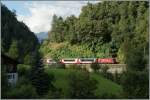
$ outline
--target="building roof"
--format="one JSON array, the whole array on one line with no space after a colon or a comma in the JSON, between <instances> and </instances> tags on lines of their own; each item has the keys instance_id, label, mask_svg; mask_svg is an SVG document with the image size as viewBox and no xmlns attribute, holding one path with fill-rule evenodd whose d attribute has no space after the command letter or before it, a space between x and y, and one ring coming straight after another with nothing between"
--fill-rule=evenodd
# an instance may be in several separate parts
<instances>
[{"instance_id":1,"label":"building roof","mask_svg":"<svg viewBox=\"0 0 150 100\"><path fill-rule=\"evenodd\" d=\"M3 62L3 59L5 61L6 60L12 63L14 63L18 64L20 62L4 54L1 54L1 58ZM7 63L7 62L6 61L6 63Z\"/></svg>"},{"instance_id":2,"label":"building roof","mask_svg":"<svg viewBox=\"0 0 150 100\"><path fill-rule=\"evenodd\" d=\"M18 61L11 58L4 54L1 54L1 64L7 67L6 68L6 69L8 73L13 73L17 71L17 64L19 64L19 62Z\"/></svg>"}]
</instances>

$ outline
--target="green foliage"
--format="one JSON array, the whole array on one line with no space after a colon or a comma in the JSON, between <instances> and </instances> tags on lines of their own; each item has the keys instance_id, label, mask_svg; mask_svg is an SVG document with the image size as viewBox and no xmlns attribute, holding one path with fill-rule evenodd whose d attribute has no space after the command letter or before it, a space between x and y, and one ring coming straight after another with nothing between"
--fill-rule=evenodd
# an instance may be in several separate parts
<instances>
[{"instance_id":1,"label":"green foliage","mask_svg":"<svg viewBox=\"0 0 150 100\"><path fill-rule=\"evenodd\" d=\"M28 27L22 22L20 22L17 20L15 12L11 12L5 5L1 4L1 24L2 26L1 31L2 35L1 33L2 47L3 53L7 54L8 53L11 57L20 61L21 62L23 62L24 57L29 53L35 51L37 48L38 50L39 45L38 40L34 33L30 31Z\"/></svg>"},{"instance_id":2,"label":"green foliage","mask_svg":"<svg viewBox=\"0 0 150 100\"><path fill-rule=\"evenodd\" d=\"M126 61L127 64L129 69L136 70L141 70L145 69L146 65L144 64L146 64L144 60L144 56L142 51L141 53L142 49L140 48L130 48L127 54Z\"/></svg>"},{"instance_id":3,"label":"green foliage","mask_svg":"<svg viewBox=\"0 0 150 100\"><path fill-rule=\"evenodd\" d=\"M124 48L120 47L117 54L118 55L117 58L119 59L117 59L119 63L125 63L125 55L123 51L123 49Z\"/></svg>"},{"instance_id":4,"label":"green foliage","mask_svg":"<svg viewBox=\"0 0 150 100\"><path fill-rule=\"evenodd\" d=\"M63 38L64 32L63 34L64 26L63 28L64 24L62 17L57 17L55 14L53 17L52 29L50 33L49 31L49 37L51 41L58 42L63 42L64 40L64 36Z\"/></svg>"},{"instance_id":5,"label":"green foliage","mask_svg":"<svg viewBox=\"0 0 150 100\"><path fill-rule=\"evenodd\" d=\"M114 75L113 81L114 81L119 84L121 84L122 80L121 82L123 75L123 73L119 73L116 71Z\"/></svg>"},{"instance_id":6,"label":"green foliage","mask_svg":"<svg viewBox=\"0 0 150 100\"><path fill-rule=\"evenodd\" d=\"M120 96L113 94L103 93L105 94L103 94L97 98L108 99L115 99L122 98Z\"/></svg>"},{"instance_id":7,"label":"green foliage","mask_svg":"<svg viewBox=\"0 0 150 100\"><path fill-rule=\"evenodd\" d=\"M54 74L56 81L55 80L54 85L57 87L55 88L60 88L62 89L61 98L71 98L70 95L70 90L69 86L70 87L69 85L70 81L69 83L70 79L69 78L72 73L77 73L75 74L82 73L80 74L86 73L88 72L83 72L83 70L69 69L54 69L48 68L46 69L45 69L47 73L51 75L52 74ZM89 73L90 80L93 79L91 80L95 80L99 83L97 83L97 87L95 91L94 90L94 94L96 94L96 96L100 96L105 93L116 95L120 95L118 94L122 93L122 87L119 85L105 78L101 75L99 75L95 73ZM75 75L79 77L81 76ZM76 83L78 83L77 81Z\"/></svg>"},{"instance_id":8,"label":"green foliage","mask_svg":"<svg viewBox=\"0 0 150 100\"><path fill-rule=\"evenodd\" d=\"M46 45L42 45L40 49L40 52L44 54L42 55L46 57L47 56L48 56L56 60L56 61L60 59L61 58L68 58L83 57L94 57L94 56L91 50L88 50L88 47L85 45L71 45L67 42L62 42L64 43L51 43L45 46ZM46 49L50 48L52 49L49 49L49 51Z\"/></svg>"},{"instance_id":9,"label":"green foliage","mask_svg":"<svg viewBox=\"0 0 150 100\"><path fill-rule=\"evenodd\" d=\"M112 57L117 57L117 51L118 51L117 47L116 42L112 40L110 50L110 54L111 52Z\"/></svg>"},{"instance_id":10,"label":"green foliage","mask_svg":"<svg viewBox=\"0 0 150 100\"><path fill-rule=\"evenodd\" d=\"M8 99L33 99L38 98L38 96L36 92L36 90L31 84L28 78L24 76L19 76L18 79L17 84L15 86L11 87L9 87L9 91L7 91L7 93L5 97L3 98Z\"/></svg>"},{"instance_id":11,"label":"green foliage","mask_svg":"<svg viewBox=\"0 0 150 100\"><path fill-rule=\"evenodd\" d=\"M72 69L82 70L83 68L80 67L83 65L70 64L72 65L67 66Z\"/></svg>"},{"instance_id":12,"label":"green foliage","mask_svg":"<svg viewBox=\"0 0 150 100\"><path fill-rule=\"evenodd\" d=\"M97 46L97 48L95 48L95 51L98 53L93 53L92 49L90 48L89 50L89 46L85 44L83 45L71 45L67 42L63 42L61 43L49 43L48 45L42 44L41 46L40 51L43 55L45 57L49 57L55 59L56 61L62 58L70 58L85 57L99 57L101 58L110 57L109 50L108 48L111 46L109 44L105 44L101 46Z\"/></svg>"},{"instance_id":13,"label":"green foliage","mask_svg":"<svg viewBox=\"0 0 150 100\"><path fill-rule=\"evenodd\" d=\"M94 64L91 64L91 68L96 72L98 72L101 67L98 63Z\"/></svg>"},{"instance_id":14,"label":"green foliage","mask_svg":"<svg viewBox=\"0 0 150 100\"><path fill-rule=\"evenodd\" d=\"M30 70L29 66L37 64L38 60L38 56L39 54L37 51L37 50L39 46L38 40L34 33L30 31L28 27L22 22L19 22L16 17L15 11L13 12L10 11L6 6L2 4L1 7L1 17L2 31L1 37L2 41L2 50L3 54L7 54L10 57L18 61L20 62L18 63L22 63L22 65L18 65L19 81L21 77L23 81L22 84L21 84L17 82L17 86L10 88L12 87L5 87L7 86L7 82L1 86L5 88L5 90L2 94L4 98L15 98L13 99L20 98L26 99L29 98L36 98L37 96L36 90L29 82L29 80L25 80L30 78L29 73L31 72L31 68ZM27 64L29 65L23 65L23 63ZM5 82L5 80L2 81ZM23 84L26 83L28 84Z\"/></svg>"},{"instance_id":15,"label":"green foliage","mask_svg":"<svg viewBox=\"0 0 150 100\"><path fill-rule=\"evenodd\" d=\"M48 91L49 89L53 90L54 88L52 81L53 82L54 81L54 77L53 74L49 75L46 73L45 73L43 68L39 68L33 67L32 68L30 75L30 80L32 83L32 84L36 89L37 94L41 96L45 95Z\"/></svg>"},{"instance_id":16,"label":"green foliage","mask_svg":"<svg viewBox=\"0 0 150 100\"><path fill-rule=\"evenodd\" d=\"M7 93L9 90L8 82L7 79L6 66L5 65L1 65L1 94L2 98L6 98L7 97Z\"/></svg>"},{"instance_id":17,"label":"green foliage","mask_svg":"<svg viewBox=\"0 0 150 100\"><path fill-rule=\"evenodd\" d=\"M102 45L98 45L96 48L97 53L96 54L95 56L99 58L107 58L111 57L110 52L110 44L104 44Z\"/></svg>"},{"instance_id":18,"label":"green foliage","mask_svg":"<svg viewBox=\"0 0 150 100\"><path fill-rule=\"evenodd\" d=\"M17 41L12 41L12 43L10 47L7 55L12 58L14 59L18 59L19 55L17 43Z\"/></svg>"},{"instance_id":19,"label":"green foliage","mask_svg":"<svg viewBox=\"0 0 150 100\"><path fill-rule=\"evenodd\" d=\"M69 77L70 93L70 97L73 98L83 99L84 97L84 99L87 98L95 98L95 96L94 91L95 91L97 87L96 84L97 86L97 81L90 78L89 74L88 73L83 71L83 73L79 73L77 72L71 73Z\"/></svg>"},{"instance_id":20,"label":"green foliage","mask_svg":"<svg viewBox=\"0 0 150 100\"><path fill-rule=\"evenodd\" d=\"M81 13L78 18L73 15L64 19L55 15L53 16L53 20L52 29L49 33L49 39L44 41L41 46L40 51L44 57L48 56L55 59L57 61L61 58L93 57L105 58L106 57L117 57L120 63L126 63L130 72L125 73L123 79L121 76L122 82L123 80L124 97L131 98L148 98L148 74L144 71L149 60L148 56L149 54L149 31L148 22L149 10L148 1L127 1L123 2L117 1L105 1L100 3L94 4L89 3L83 7ZM44 72L42 67L37 64L41 56L37 50L39 46L38 41L35 35L28 28L23 22L17 22L15 11L13 12L9 11L8 8L2 5L1 10L2 32L1 37L2 35L2 52L9 55L9 56L22 62L26 64L26 65L19 65L19 72L23 81L18 84L27 83L11 89L7 87L6 74L2 69L2 97L13 98L36 98L37 96L36 91L41 98L46 95L46 98L55 98L68 97L71 95L61 94L64 92L63 87L69 86L64 83L67 78L59 77L65 75L69 72L61 72L59 73L55 72L57 78L56 85L61 86L62 85L62 92L60 88L56 89L53 85L54 77L53 75L49 75ZM72 97L83 98L96 98L93 92L96 87L95 86L96 83L90 79L87 73L84 75L81 73L78 75L74 73L71 77L72 91L70 92ZM115 94L111 94L115 91L120 92L120 87L114 83L110 84L107 79L107 81L93 74L94 78L99 82L98 88L95 93L100 97L97 98L117 98ZM108 78L112 80L112 75L107 72L107 66L106 69L103 69L103 75ZM31 77L29 78L33 86L26 80L26 76ZM28 68L28 64L29 65L32 66L31 71ZM119 78L116 74L116 82ZM83 94L81 93L81 89L84 90ZM105 90L111 93L104 93ZM98 67L93 67L94 69L98 69ZM92 83L94 86L90 87ZM102 92L104 92L100 95L98 94ZM30 72L29 76L28 75L28 72ZM105 86L106 82L108 84ZM119 88L118 90L115 88Z\"/></svg>"},{"instance_id":21,"label":"green foliage","mask_svg":"<svg viewBox=\"0 0 150 100\"><path fill-rule=\"evenodd\" d=\"M60 87L59 89L55 88L56 89L52 91L50 90L45 97L47 99L59 99L57 98L61 99L63 94L62 91L62 89Z\"/></svg>"},{"instance_id":22,"label":"green foliage","mask_svg":"<svg viewBox=\"0 0 150 100\"><path fill-rule=\"evenodd\" d=\"M30 77L29 74L31 70L31 66L30 65L18 64L17 67L17 71L19 76L26 76L28 79Z\"/></svg>"},{"instance_id":23,"label":"green foliage","mask_svg":"<svg viewBox=\"0 0 150 100\"><path fill-rule=\"evenodd\" d=\"M101 66L100 71L101 71L101 75L104 75L102 76L110 80L114 81L114 77L112 73L108 72L109 67L106 65L105 66Z\"/></svg>"},{"instance_id":24,"label":"green foliage","mask_svg":"<svg viewBox=\"0 0 150 100\"><path fill-rule=\"evenodd\" d=\"M12 99L30 99L37 98L36 90L35 89L32 85L28 84L23 84L25 85L21 85L15 88L12 88L11 91L10 90L7 94L7 97L5 98Z\"/></svg>"},{"instance_id":25,"label":"green foliage","mask_svg":"<svg viewBox=\"0 0 150 100\"><path fill-rule=\"evenodd\" d=\"M29 65L36 65L37 57L38 54L34 54L33 52L28 54L24 57L24 64ZM35 50L34 52L36 52Z\"/></svg>"},{"instance_id":26,"label":"green foliage","mask_svg":"<svg viewBox=\"0 0 150 100\"><path fill-rule=\"evenodd\" d=\"M131 98L133 99L140 98L144 99L142 98L149 98L149 78L148 71L141 71L143 72L139 71L129 71L125 74L123 84L124 96L131 99Z\"/></svg>"},{"instance_id":27,"label":"green foliage","mask_svg":"<svg viewBox=\"0 0 150 100\"><path fill-rule=\"evenodd\" d=\"M127 39L136 42L133 44L136 44L143 48L145 48L146 44L148 41L148 5L147 1L140 1L136 2L132 1L133 2L125 1L127 2L111 1L113 2L103 1L105 2L95 4L91 4L89 3L85 6L82 9L81 13L77 19L75 16L71 16L65 19L62 19L62 18L55 15L53 18L52 30L49 33L49 40L53 40L50 42L62 42L66 41L73 46L77 44L77 46L79 46L83 45L89 49L84 49L84 47L80 48L85 51L80 53L79 52L79 56L90 57L98 57L102 58L109 57L118 57L118 58L121 63L125 63L126 56L126 52L121 48L124 48L124 42ZM64 55L64 57L78 57L78 52L76 52L72 54L72 49L71 51L69 47L65 47L61 50L67 54L65 54L60 53L61 51L53 54L60 54L56 56L58 57ZM90 49L91 54L84 55L83 53L89 51Z\"/></svg>"},{"instance_id":28,"label":"green foliage","mask_svg":"<svg viewBox=\"0 0 150 100\"><path fill-rule=\"evenodd\" d=\"M106 74L109 68L106 64L105 66L101 67L101 69L102 73Z\"/></svg>"}]
</instances>

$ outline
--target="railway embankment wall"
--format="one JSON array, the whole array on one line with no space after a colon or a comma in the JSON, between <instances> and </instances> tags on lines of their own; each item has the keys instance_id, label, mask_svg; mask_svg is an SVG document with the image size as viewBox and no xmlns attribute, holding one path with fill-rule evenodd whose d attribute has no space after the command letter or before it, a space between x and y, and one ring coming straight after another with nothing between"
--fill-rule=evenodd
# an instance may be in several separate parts
<instances>
[{"instance_id":1,"label":"railway embankment wall","mask_svg":"<svg viewBox=\"0 0 150 100\"><path fill-rule=\"evenodd\" d=\"M102 69L102 68L107 67L108 70L106 71L112 73L117 73L115 72L119 73L123 73L121 72L126 71L126 64L99 64L100 68L99 71L103 70ZM65 64L65 67L68 68L74 68L72 67L77 68L83 68L89 71L90 72L94 71L93 70L91 67L91 64Z\"/></svg>"}]
</instances>

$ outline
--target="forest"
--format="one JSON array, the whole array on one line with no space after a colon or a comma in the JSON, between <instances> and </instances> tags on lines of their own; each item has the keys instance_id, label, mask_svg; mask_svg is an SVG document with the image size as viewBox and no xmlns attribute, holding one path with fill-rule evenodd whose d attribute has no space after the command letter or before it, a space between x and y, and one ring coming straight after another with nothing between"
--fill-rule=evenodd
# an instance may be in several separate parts
<instances>
[{"instance_id":1,"label":"forest","mask_svg":"<svg viewBox=\"0 0 150 100\"><path fill-rule=\"evenodd\" d=\"M81 13L77 19L74 15L73 15L64 19L61 17L54 15L53 18L52 28L49 32L49 36L48 40L45 40L42 45L41 50L44 54L42 55L51 56L56 55L56 54L61 57L98 57L102 58L109 57L117 57L119 61L120 62L124 63L126 62L128 50L131 50L136 49L144 51L145 52L140 52L146 57L147 54L148 56L148 42L149 44L148 37L148 2L111 2L107 2L92 4L88 3L87 6L84 6ZM58 52L53 52L56 48ZM50 47L48 46L52 46L52 48L48 49L46 49ZM131 46L133 47L128 47L125 45ZM61 43L61 46L59 46L59 43ZM84 51L84 53L80 52Z\"/></svg>"},{"instance_id":2,"label":"forest","mask_svg":"<svg viewBox=\"0 0 150 100\"><path fill-rule=\"evenodd\" d=\"M41 43L39 43L37 38L34 33L30 31L28 27L22 22L17 21L15 11L11 12L5 5L1 4L1 47L2 53L22 63L17 66L18 68L19 78L16 86L12 87L7 85L6 76L6 72L5 65L1 65L2 71L1 79L2 81L2 98L21 98L25 99L30 98L72 98L88 99L93 98L109 98L130 98L134 99L145 98L149 98L149 72L148 70L149 52L149 2L148 1L105 1L98 3L94 4L88 3L87 5L83 6L79 17L73 15L66 18L62 18L61 16L54 15L53 18L52 28L48 31L48 39L46 39ZM121 74L117 74L114 76L107 73L104 68L103 73L97 73L97 71L90 73L80 69L75 72L71 70L67 72L62 65L59 70L53 69L45 69L40 59L44 58L49 57L57 60L61 58L76 58L80 57L97 58L116 58L119 63L127 65L127 71ZM97 91L101 90L96 90L97 86L101 88L99 76L104 83L111 84L112 88L108 91L116 91L117 94L113 94L107 91L105 93L101 91L99 95ZM63 79L68 81L65 83L61 82L59 76L56 76L61 74ZM65 89L61 87L61 83L67 85ZM66 93L67 88L72 90ZM98 66L95 65L93 69L94 69Z\"/></svg>"}]
</instances>

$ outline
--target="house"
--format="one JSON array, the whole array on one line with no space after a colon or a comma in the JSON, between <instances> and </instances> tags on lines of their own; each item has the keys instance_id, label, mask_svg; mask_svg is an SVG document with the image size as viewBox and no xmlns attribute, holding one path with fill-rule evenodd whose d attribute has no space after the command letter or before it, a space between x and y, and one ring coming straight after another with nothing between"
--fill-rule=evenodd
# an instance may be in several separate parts
<instances>
[{"instance_id":1,"label":"house","mask_svg":"<svg viewBox=\"0 0 150 100\"><path fill-rule=\"evenodd\" d=\"M15 85L18 79L17 66L18 63L19 65L19 62L7 56L8 55L1 54L1 64L6 66L7 77L8 79L8 83L12 85Z\"/></svg>"}]
</instances>

